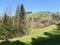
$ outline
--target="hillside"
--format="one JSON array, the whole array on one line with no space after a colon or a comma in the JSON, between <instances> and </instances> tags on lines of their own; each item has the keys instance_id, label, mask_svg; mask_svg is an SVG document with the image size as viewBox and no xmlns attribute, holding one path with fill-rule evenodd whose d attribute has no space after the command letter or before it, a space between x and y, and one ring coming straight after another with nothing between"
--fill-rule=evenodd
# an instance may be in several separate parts
<instances>
[{"instance_id":1,"label":"hillside","mask_svg":"<svg viewBox=\"0 0 60 45\"><path fill-rule=\"evenodd\" d=\"M36 38L37 39L39 37L45 37L49 38L43 34L45 33L43 32L47 32L52 33L50 32L55 31L53 30L57 28L57 26L56 25L52 25L44 28L40 28L32 29L32 34L27 36L24 36L20 38L9 39L10 41L14 41L18 40L28 44L31 42L32 42L32 38ZM54 33L53 32L53 34L54 34Z\"/></svg>"},{"instance_id":2,"label":"hillside","mask_svg":"<svg viewBox=\"0 0 60 45\"><path fill-rule=\"evenodd\" d=\"M19 38L10 39L8 41L0 40L0 44L5 45L7 44L7 45L15 45L18 44L19 45L20 44L20 45L36 45L37 44L39 45L42 44L42 45L55 45L56 44L57 45L57 44L60 44L59 42L60 40L59 39L58 40L56 40L57 38L55 39L53 38L54 40L48 39L48 37L44 33L47 32L52 34L56 34L56 32L55 33L53 31L57 31L55 29L57 29L57 25L52 25L44 28L36 28L36 29L32 29L32 34L31 35L24 36ZM36 40L37 42L33 41ZM41 40L40 42L39 40ZM51 41L53 41L52 43ZM33 39L35 39L33 40ZM55 42L57 42L55 43ZM58 33L59 34L59 33ZM40 38L39 37L40 37ZM45 41L44 40L45 40ZM54 40L55 40L55 41ZM32 44L31 43L32 43Z\"/></svg>"},{"instance_id":3,"label":"hillside","mask_svg":"<svg viewBox=\"0 0 60 45\"><path fill-rule=\"evenodd\" d=\"M30 13L25 14L27 15L27 19L30 19L31 17L31 21L34 28L37 28L46 27L53 24L57 24L60 23L60 13L54 12L34 12Z\"/></svg>"},{"instance_id":4,"label":"hillside","mask_svg":"<svg viewBox=\"0 0 60 45\"><path fill-rule=\"evenodd\" d=\"M54 12L34 12L34 13L29 13L25 15L27 16L27 19L30 19L30 18L35 18L33 19L32 25L34 28L33 27L30 35L25 35L26 36L20 37L20 38L13 38L13 39L9 39L9 41L13 42L13 41L17 41L18 40L24 43L28 44L28 45L31 44L32 41L32 38L38 39L38 37L50 38L48 36L45 35L45 32L47 32L47 33L51 33L51 34L59 34L60 35L59 33L53 33L56 32L56 29L57 29L57 25L56 25L57 23L55 23L56 21L60 21L59 13L57 17L57 13L54 13ZM42 28L40 27L41 25L38 27L39 24L44 24ZM4 40L0 40L0 42L3 42ZM37 21L34 21L34 19L36 19ZM44 22L44 23L41 23L41 22ZM46 24L49 24L49 25L46 25ZM37 27L34 27L34 26L37 26ZM54 15L52 15L53 13ZM54 18L54 20L52 20ZM13 17L12 18L14 19ZM41 21L41 20L43 20ZM48 22L46 23L46 22ZM50 24L50 23L52 23ZM51 15L52 15L52 16ZM48 19L49 18L49 19ZM32 20L31 20L32 21ZM45 21L45 22L44 21ZM55 21L55 22L54 22ZM53 22L53 23L52 22Z\"/></svg>"},{"instance_id":5,"label":"hillside","mask_svg":"<svg viewBox=\"0 0 60 45\"><path fill-rule=\"evenodd\" d=\"M53 14L60 15L60 13L54 12L33 12L31 13L27 13L27 15L31 17L36 18L43 16L49 15Z\"/></svg>"}]
</instances>

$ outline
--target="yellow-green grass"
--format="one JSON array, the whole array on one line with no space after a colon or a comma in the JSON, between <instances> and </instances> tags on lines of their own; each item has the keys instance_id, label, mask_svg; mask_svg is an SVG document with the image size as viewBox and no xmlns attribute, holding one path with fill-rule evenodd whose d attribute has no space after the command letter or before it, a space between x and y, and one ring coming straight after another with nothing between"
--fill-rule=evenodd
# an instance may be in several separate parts
<instances>
[{"instance_id":1,"label":"yellow-green grass","mask_svg":"<svg viewBox=\"0 0 60 45\"><path fill-rule=\"evenodd\" d=\"M42 16L48 14L47 12L36 12L32 13L28 13L27 15L30 17L37 18Z\"/></svg>"},{"instance_id":2,"label":"yellow-green grass","mask_svg":"<svg viewBox=\"0 0 60 45\"><path fill-rule=\"evenodd\" d=\"M46 37L49 38L43 34L45 33L43 32L47 32L52 33L50 32L55 31L53 30L57 28L57 26L56 25L52 25L44 28L38 28L32 29L31 34L31 35L24 36L19 38L9 39L9 41L17 41L18 40L27 44L30 44L32 42L32 38L42 37ZM0 42L4 41L5 40L0 40Z\"/></svg>"},{"instance_id":3,"label":"yellow-green grass","mask_svg":"<svg viewBox=\"0 0 60 45\"><path fill-rule=\"evenodd\" d=\"M28 43L32 41L32 38L43 37L48 37L44 35L44 32L49 32L49 33L58 27L56 25L52 25L44 28L40 28L32 29L32 33L31 31L32 34L30 35L19 38L10 39L10 41L14 41L18 40L24 42L24 43Z\"/></svg>"},{"instance_id":4,"label":"yellow-green grass","mask_svg":"<svg viewBox=\"0 0 60 45\"><path fill-rule=\"evenodd\" d=\"M37 18L43 16L54 14L58 14L55 12L31 12L33 13L29 13L25 14L28 15L30 17ZM60 14L59 12L58 15Z\"/></svg>"},{"instance_id":5,"label":"yellow-green grass","mask_svg":"<svg viewBox=\"0 0 60 45\"><path fill-rule=\"evenodd\" d=\"M48 36L44 35L44 32L54 33L51 31L55 31L53 30L57 28L57 25L52 25L44 28L36 28L31 30L31 35L24 36L19 38L9 39L9 41L14 41L18 40L28 44L28 43L32 42L32 38L42 37L46 37ZM49 14L49 15L53 13L43 12L34 12L36 13L31 13L25 14L30 17L37 18L43 16L45 16ZM0 42L4 41L5 40L0 40ZM60 13L59 12L59 14L60 14ZM56 33L55 32L55 34L56 34Z\"/></svg>"}]
</instances>

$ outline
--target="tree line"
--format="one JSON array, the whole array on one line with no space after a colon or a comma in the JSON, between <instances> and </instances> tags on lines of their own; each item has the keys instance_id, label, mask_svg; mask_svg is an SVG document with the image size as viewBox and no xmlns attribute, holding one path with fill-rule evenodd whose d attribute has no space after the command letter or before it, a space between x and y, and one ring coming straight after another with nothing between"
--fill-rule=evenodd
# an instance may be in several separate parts
<instances>
[{"instance_id":1,"label":"tree line","mask_svg":"<svg viewBox=\"0 0 60 45\"><path fill-rule=\"evenodd\" d=\"M21 5L17 5L16 13L14 17L10 16L9 16L5 11L4 16L1 23L0 24L0 40L6 40L11 38L22 37L22 36L30 34L30 29L31 31L30 24L28 24L28 22L31 23L28 21L27 20L25 13L26 13L24 7L24 5L22 3Z\"/></svg>"}]
</instances>

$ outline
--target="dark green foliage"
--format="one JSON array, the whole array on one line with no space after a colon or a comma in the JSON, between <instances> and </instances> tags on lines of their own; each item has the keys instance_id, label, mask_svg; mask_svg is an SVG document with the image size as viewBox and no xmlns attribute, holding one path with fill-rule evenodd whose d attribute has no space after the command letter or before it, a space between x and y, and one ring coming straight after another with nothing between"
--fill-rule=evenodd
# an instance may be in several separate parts
<instances>
[{"instance_id":1,"label":"dark green foliage","mask_svg":"<svg viewBox=\"0 0 60 45\"><path fill-rule=\"evenodd\" d=\"M40 37L37 38L39 39L32 38L32 45L60 45L60 35L55 35L48 33L45 34L50 38Z\"/></svg>"},{"instance_id":2,"label":"dark green foliage","mask_svg":"<svg viewBox=\"0 0 60 45\"><path fill-rule=\"evenodd\" d=\"M8 41L2 41L4 42L0 43L0 45L12 45L12 42Z\"/></svg>"},{"instance_id":3,"label":"dark green foliage","mask_svg":"<svg viewBox=\"0 0 60 45\"><path fill-rule=\"evenodd\" d=\"M31 26L30 28L31 23L30 25L30 19L28 22L28 19L25 14L25 10L23 5L22 3L20 9L20 13L19 18L20 16L19 21L20 19L19 23L20 25L19 26L20 30L22 33L22 34L26 35L30 34Z\"/></svg>"},{"instance_id":4,"label":"dark green foliage","mask_svg":"<svg viewBox=\"0 0 60 45\"><path fill-rule=\"evenodd\" d=\"M60 45L60 33L59 35L60 31L59 27L60 29L60 24L58 24L57 27L58 28L54 30L57 32L52 31L55 33L59 33L58 34L54 34L46 32L44 32L44 35L48 36L48 38L44 37L38 37L37 39L33 38L32 39L32 43L30 44L35 45Z\"/></svg>"},{"instance_id":5,"label":"dark green foliage","mask_svg":"<svg viewBox=\"0 0 60 45\"><path fill-rule=\"evenodd\" d=\"M20 33L24 34L25 26L26 22L24 21L26 21L25 16L25 12L23 4L21 4L19 16L19 20L18 18L19 22L19 29L17 30L20 30Z\"/></svg>"},{"instance_id":6,"label":"dark green foliage","mask_svg":"<svg viewBox=\"0 0 60 45\"><path fill-rule=\"evenodd\" d=\"M25 35L25 33L26 35L28 31L26 30L28 30L27 27L28 29L27 25L28 21L27 23L25 12L23 4L22 3L20 7L18 4L16 14L15 18L16 16L15 20L16 18L15 22L16 26L15 24L16 29L16 33L21 36Z\"/></svg>"},{"instance_id":7,"label":"dark green foliage","mask_svg":"<svg viewBox=\"0 0 60 45\"><path fill-rule=\"evenodd\" d=\"M10 16L9 17L7 13L5 13L3 18L0 24L0 39L2 40L6 40L10 38L20 37L24 35L27 35L29 33L30 27L29 25L28 24L27 20L25 19L27 19L25 13L24 7L22 3L20 7L20 5L17 6L16 14L15 17ZM28 25L29 27L29 28L28 30Z\"/></svg>"},{"instance_id":8,"label":"dark green foliage","mask_svg":"<svg viewBox=\"0 0 60 45\"><path fill-rule=\"evenodd\" d=\"M22 42L17 40L18 41L13 41L13 42L6 40L8 41L4 41L0 43L0 45L28 45Z\"/></svg>"},{"instance_id":9,"label":"dark green foliage","mask_svg":"<svg viewBox=\"0 0 60 45\"><path fill-rule=\"evenodd\" d=\"M18 24L19 20L18 21L19 17L20 8L19 3L16 10L16 14L14 18L14 30L13 31L16 37L18 33L19 35L19 29L18 31L19 26L18 28L19 22Z\"/></svg>"},{"instance_id":10,"label":"dark green foliage","mask_svg":"<svg viewBox=\"0 0 60 45\"><path fill-rule=\"evenodd\" d=\"M2 26L6 29L4 30L11 31L12 31L12 27L13 29L12 24L11 17L7 16L7 14L5 14L3 18Z\"/></svg>"},{"instance_id":11,"label":"dark green foliage","mask_svg":"<svg viewBox=\"0 0 60 45\"><path fill-rule=\"evenodd\" d=\"M12 42L13 44L14 45L28 45L22 42L17 40L17 41Z\"/></svg>"},{"instance_id":12,"label":"dark green foliage","mask_svg":"<svg viewBox=\"0 0 60 45\"><path fill-rule=\"evenodd\" d=\"M6 12L5 15L4 15L2 23L0 27L0 39L6 39L4 40L11 38L12 36L12 32L13 28L11 18L8 16L7 16Z\"/></svg>"},{"instance_id":13,"label":"dark green foliage","mask_svg":"<svg viewBox=\"0 0 60 45\"><path fill-rule=\"evenodd\" d=\"M57 30L60 30L60 23L58 24L57 25Z\"/></svg>"}]
</instances>

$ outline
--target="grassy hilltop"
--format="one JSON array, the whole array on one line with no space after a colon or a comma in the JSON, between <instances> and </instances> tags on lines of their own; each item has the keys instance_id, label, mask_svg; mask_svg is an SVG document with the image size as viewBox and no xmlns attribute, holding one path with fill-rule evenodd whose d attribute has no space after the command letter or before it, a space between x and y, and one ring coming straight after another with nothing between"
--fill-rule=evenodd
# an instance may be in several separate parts
<instances>
[{"instance_id":1,"label":"grassy hilltop","mask_svg":"<svg viewBox=\"0 0 60 45\"><path fill-rule=\"evenodd\" d=\"M55 12L34 12L30 13L27 13L27 15L31 17L36 18L43 16L49 15L53 14L60 15L60 11L59 13Z\"/></svg>"}]
</instances>

